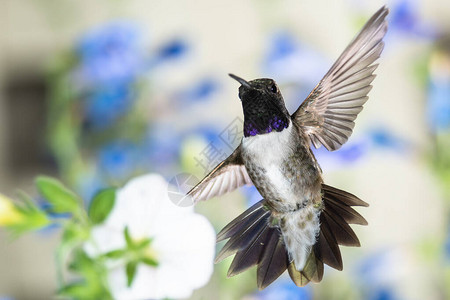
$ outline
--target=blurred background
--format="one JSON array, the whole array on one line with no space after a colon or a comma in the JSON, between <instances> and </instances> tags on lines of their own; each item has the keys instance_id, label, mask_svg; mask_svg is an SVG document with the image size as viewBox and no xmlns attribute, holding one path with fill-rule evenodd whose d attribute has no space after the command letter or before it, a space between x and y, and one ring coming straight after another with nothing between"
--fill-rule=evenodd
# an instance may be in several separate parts
<instances>
[{"instance_id":1,"label":"blurred background","mask_svg":"<svg viewBox=\"0 0 450 300\"><path fill-rule=\"evenodd\" d=\"M295 110L370 16L384 4L390 8L389 29L373 89L348 143L337 152L315 151L327 183L355 194L371 205L358 211L370 222L368 227L353 227L361 240L362 248L343 248L344 272L326 268L323 282L298 289L286 274L263 292L256 291L255 269L227 280L226 274L231 258L219 263L209 284L195 292L193 299L450 299L450 19L449 0L327 1L133 1L2 0L0 6L0 192L12 196L18 188L34 194L33 179L37 174L48 174L59 178L87 199L100 189L111 185L120 186L132 177L149 172L161 173L167 180L182 172L191 173L200 178L233 150L242 135L242 114L236 83L226 75L230 72L249 80L261 77L272 77L278 82L289 110ZM53 252L60 234L57 228L49 228L10 243L5 232L0 232L0 299L51 299L57 287ZM246 187L227 195L198 205L196 210L205 215L218 230L260 197L255 189Z\"/></svg>"}]
</instances>

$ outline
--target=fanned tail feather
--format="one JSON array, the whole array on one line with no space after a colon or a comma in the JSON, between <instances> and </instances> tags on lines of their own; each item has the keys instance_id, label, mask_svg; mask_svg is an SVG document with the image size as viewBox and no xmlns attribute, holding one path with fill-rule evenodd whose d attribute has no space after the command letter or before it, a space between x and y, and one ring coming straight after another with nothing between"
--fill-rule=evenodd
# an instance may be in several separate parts
<instances>
[{"instance_id":1,"label":"fanned tail feather","mask_svg":"<svg viewBox=\"0 0 450 300\"><path fill-rule=\"evenodd\" d=\"M257 278L258 288L263 289L276 279L287 269L289 262L288 257L279 228L276 226L270 226L270 218L271 212L264 205L266 200L261 200L239 216L226 226L218 235L218 241L230 238L216 257L216 263L233 254L236 254L231 264L228 272L228 276L233 276L242 272L253 266L257 265Z\"/></svg>"},{"instance_id":2,"label":"fanned tail feather","mask_svg":"<svg viewBox=\"0 0 450 300\"><path fill-rule=\"evenodd\" d=\"M291 278L297 286L304 286L311 281L316 283L322 280L323 275L324 263L338 270L343 270L343 264L339 245L360 247L360 242L356 235L349 225L350 224L368 225L367 221L350 206L370 206L354 195L339 189L324 184L322 185L323 201L324 207L320 215L320 232L316 244L314 245L303 270L299 271L295 268L295 264L291 262L288 269Z\"/></svg>"},{"instance_id":3,"label":"fanned tail feather","mask_svg":"<svg viewBox=\"0 0 450 300\"><path fill-rule=\"evenodd\" d=\"M333 187L323 184L322 188L323 198L323 209L320 215L320 232L305 265L301 271L297 270L293 261L289 257L281 232L277 224L272 224L271 212L265 204L265 200L261 200L232 221L218 234L217 241L229 239L217 256L216 263L231 255L235 255L228 272L228 276L233 276L242 272L253 266L257 265L257 283L259 288L263 289L273 282L287 269L292 280L299 286L304 286L310 282L319 282L323 279L324 263L338 270L343 270L343 264L339 245L360 247L359 240L349 224L367 225L367 221L350 206L369 206L366 202L351 194Z\"/></svg>"}]
</instances>

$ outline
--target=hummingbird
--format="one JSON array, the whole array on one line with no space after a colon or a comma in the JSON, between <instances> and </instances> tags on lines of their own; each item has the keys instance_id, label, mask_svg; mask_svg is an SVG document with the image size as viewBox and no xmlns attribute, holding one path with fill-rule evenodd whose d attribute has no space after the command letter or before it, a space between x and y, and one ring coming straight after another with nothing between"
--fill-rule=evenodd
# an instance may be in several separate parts
<instances>
[{"instance_id":1,"label":"hummingbird","mask_svg":"<svg viewBox=\"0 0 450 300\"><path fill-rule=\"evenodd\" d=\"M330 151L338 150L351 136L354 126L354 121L368 99L368 94L375 76L374 72L378 65L374 62L379 58L384 46L383 38L387 31L387 23L385 19L390 11L384 5L367 22L358 34L343 52L318 84L292 115L288 112L279 88L273 79L263 78L248 81L232 74L228 74L240 84L239 93L244 115L243 134L241 142L231 155L217 165L212 171L187 193L194 203L224 194L244 185L254 185L263 198L232 221L217 234L217 242L228 240L216 257L216 263L231 255L235 255L228 272L228 276L236 275L253 266L257 265L257 285L262 290L287 270L296 286L304 286L310 282L320 282L324 275L324 264L341 271L343 266L339 245L360 247L360 242L349 224L368 225L367 221L351 206L368 206L368 204L353 194L325 184L322 175L322 171L311 149L311 144L316 148L323 146Z\"/></svg>"}]
</instances>

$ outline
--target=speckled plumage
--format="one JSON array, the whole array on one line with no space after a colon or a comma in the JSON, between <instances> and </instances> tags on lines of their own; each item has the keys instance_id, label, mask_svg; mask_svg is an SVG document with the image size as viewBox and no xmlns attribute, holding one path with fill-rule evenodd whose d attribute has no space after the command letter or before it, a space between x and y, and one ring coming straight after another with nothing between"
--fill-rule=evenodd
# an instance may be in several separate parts
<instances>
[{"instance_id":1,"label":"speckled plumage","mask_svg":"<svg viewBox=\"0 0 450 300\"><path fill-rule=\"evenodd\" d=\"M230 156L213 169L207 176L187 194L196 202L221 195L245 184L254 184L263 198L227 225L218 235L218 241L229 239L217 256L217 262L235 253L228 275L233 276L257 264L257 282L259 288L264 288L276 279L287 269L292 280L301 287L310 282L321 282L325 264L341 271L344 266L338 245L359 246L359 241L349 224L368 224L351 206L369 206L365 202L351 194L323 183L322 172L310 148L311 144L317 147L323 146L332 151L339 149L348 139L352 133L354 121L367 100L376 67L375 62L381 54L384 44L382 40L387 30L387 8L382 7L368 22L341 55L306 99L291 116L286 109L283 98L274 80L265 78L248 81L231 74L232 78L241 83L239 94L244 114L244 136L241 143Z\"/></svg>"}]
</instances>

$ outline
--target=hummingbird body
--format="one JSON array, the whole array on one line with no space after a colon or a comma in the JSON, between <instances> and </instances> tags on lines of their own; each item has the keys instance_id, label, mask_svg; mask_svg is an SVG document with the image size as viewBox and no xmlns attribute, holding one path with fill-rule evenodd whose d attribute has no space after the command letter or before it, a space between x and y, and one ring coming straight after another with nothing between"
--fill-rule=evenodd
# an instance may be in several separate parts
<instances>
[{"instance_id":1,"label":"hummingbird body","mask_svg":"<svg viewBox=\"0 0 450 300\"><path fill-rule=\"evenodd\" d=\"M263 198L232 221L218 234L217 241L228 240L216 258L216 262L235 254L228 272L229 277L235 275L257 264L257 283L260 288L264 288L276 279L287 269L292 280L300 287L310 282L321 282L325 264L341 271L343 266L339 245L360 246L359 239L348 224L367 225L367 221L350 206L369 206L363 201L349 193L324 184L321 169L310 148L311 143L317 148L323 146L330 151L338 150L349 138L354 126L354 121L368 99L367 95L371 88L370 84L375 77L373 73L377 66L374 62L381 54L384 44L382 40L387 30L385 18L389 11L383 6L368 22L341 55L319 83L293 114L289 114L280 91L274 80L265 78L248 81L234 75L229 75L241 84L239 90L244 116L243 136L241 143L230 156L218 165L187 194L196 202L220 195L246 184L255 186Z\"/></svg>"}]
</instances>

